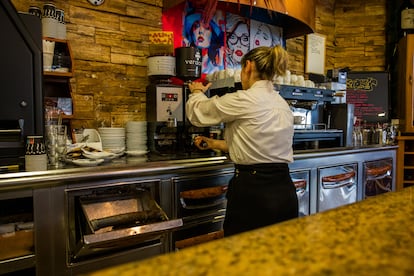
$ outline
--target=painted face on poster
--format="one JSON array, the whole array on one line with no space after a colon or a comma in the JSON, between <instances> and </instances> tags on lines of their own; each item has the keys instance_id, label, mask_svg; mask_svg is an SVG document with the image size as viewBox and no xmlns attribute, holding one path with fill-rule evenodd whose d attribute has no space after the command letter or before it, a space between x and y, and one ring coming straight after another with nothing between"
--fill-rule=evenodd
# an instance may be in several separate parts
<instances>
[{"instance_id":1,"label":"painted face on poster","mask_svg":"<svg viewBox=\"0 0 414 276\"><path fill-rule=\"evenodd\" d=\"M250 37L248 19L244 18L237 15L228 13L226 16L226 28L227 40L226 44L227 48L227 56L226 60L227 64L227 68L237 69L241 68L241 60L244 55L250 50Z\"/></svg>"},{"instance_id":2,"label":"painted face on poster","mask_svg":"<svg viewBox=\"0 0 414 276\"><path fill-rule=\"evenodd\" d=\"M284 45L283 43L282 28L254 20L251 20L250 25L250 31L251 37L250 48L252 49L257 47L264 46L272 47L276 45Z\"/></svg>"},{"instance_id":3,"label":"painted face on poster","mask_svg":"<svg viewBox=\"0 0 414 276\"><path fill-rule=\"evenodd\" d=\"M203 14L192 9L188 9L184 17L183 46L193 46L202 50L202 74L208 74L220 70L224 70L224 17L221 11L217 10L213 18L208 22L203 22Z\"/></svg>"}]
</instances>

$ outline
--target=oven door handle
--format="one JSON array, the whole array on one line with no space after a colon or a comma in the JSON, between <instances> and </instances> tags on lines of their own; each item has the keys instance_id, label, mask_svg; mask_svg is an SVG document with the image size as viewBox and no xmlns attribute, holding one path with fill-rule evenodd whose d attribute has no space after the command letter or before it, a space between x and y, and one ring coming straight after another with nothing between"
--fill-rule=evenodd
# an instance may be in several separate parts
<instances>
[{"instance_id":1,"label":"oven door handle","mask_svg":"<svg viewBox=\"0 0 414 276\"><path fill-rule=\"evenodd\" d=\"M180 197L186 199L200 199L214 197L222 195L226 193L228 188L227 184L226 186L220 186L204 188L200 189L190 190L180 192Z\"/></svg>"},{"instance_id":2,"label":"oven door handle","mask_svg":"<svg viewBox=\"0 0 414 276\"><path fill-rule=\"evenodd\" d=\"M138 240L141 238L144 240L148 237L159 235L163 233L177 229L183 225L183 219L174 219L166 221L149 224L146 224L138 226L122 229L99 233L84 235L83 237L83 241L85 245L93 246L95 248L111 248L111 246L116 247L116 243L123 239L129 239L134 238Z\"/></svg>"},{"instance_id":3,"label":"oven door handle","mask_svg":"<svg viewBox=\"0 0 414 276\"><path fill-rule=\"evenodd\" d=\"M186 203L184 198L180 198L180 202L183 208L186 209L191 210L200 209L204 209L213 207L225 204L226 200L225 198L217 200L216 200L213 202L207 204L189 205Z\"/></svg>"}]
</instances>

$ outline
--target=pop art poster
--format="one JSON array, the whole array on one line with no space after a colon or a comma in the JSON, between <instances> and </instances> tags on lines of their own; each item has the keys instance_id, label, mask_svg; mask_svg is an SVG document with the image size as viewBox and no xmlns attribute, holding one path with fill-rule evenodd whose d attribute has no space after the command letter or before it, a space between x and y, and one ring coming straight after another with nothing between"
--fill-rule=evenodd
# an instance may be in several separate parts
<instances>
[{"instance_id":1,"label":"pop art poster","mask_svg":"<svg viewBox=\"0 0 414 276\"><path fill-rule=\"evenodd\" d=\"M248 19L232 13L227 13L226 16L226 68L233 69L241 69L241 60L244 55L250 50L250 46L249 21Z\"/></svg>"},{"instance_id":2,"label":"pop art poster","mask_svg":"<svg viewBox=\"0 0 414 276\"><path fill-rule=\"evenodd\" d=\"M208 14L209 11L202 5L200 1L195 1L187 0L183 20L183 46L194 46L202 50L202 74L210 74L216 71L224 70L225 66L225 47L224 43L225 31L225 20L224 13L220 10L215 10L215 14Z\"/></svg>"},{"instance_id":3,"label":"pop art poster","mask_svg":"<svg viewBox=\"0 0 414 276\"><path fill-rule=\"evenodd\" d=\"M284 46L283 39L283 28L275 26L254 20L250 20L250 49L256 48L260 46L266 46L273 47L277 45L281 45Z\"/></svg>"}]
</instances>

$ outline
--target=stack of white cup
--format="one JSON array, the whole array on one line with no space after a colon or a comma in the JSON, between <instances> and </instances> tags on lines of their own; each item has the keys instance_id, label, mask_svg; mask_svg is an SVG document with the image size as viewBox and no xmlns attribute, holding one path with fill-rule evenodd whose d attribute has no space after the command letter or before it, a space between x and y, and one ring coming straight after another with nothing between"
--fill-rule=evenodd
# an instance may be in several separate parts
<instances>
[{"instance_id":1,"label":"stack of white cup","mask_svg":"<svg viewBox=\"0 0 414 276\"><path fill-rule=\"evenodd\" d=\"M55 5L51 3L43 4L42 25L42 33L43 37L47 37L61 39L66 39L66 26L64 18L64 12L62 9L58 9Z\"/></svg>"},{"instance_id":2,"label":"stack of white cup","mask_svg":"<svg viewBox=\"0 0 414 276\"><path fill-rule=\"evenodd\" d=\"M52 71L53 60L54 54L55 42L44 39L43 39L43 67L44 71Z\"/></svg>"}]
</instances>

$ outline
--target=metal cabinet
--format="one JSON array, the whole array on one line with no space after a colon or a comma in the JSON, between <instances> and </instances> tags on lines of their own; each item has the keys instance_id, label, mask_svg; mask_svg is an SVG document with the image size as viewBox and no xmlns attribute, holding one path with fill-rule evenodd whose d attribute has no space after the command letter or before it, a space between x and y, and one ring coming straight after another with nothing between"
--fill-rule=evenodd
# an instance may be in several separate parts
<instances>
[{"instance_id":1,"label":"metal cabinet","mask_svg":"<svg viewBox=\"0 0 414 276\"><path fill-rule=\"evenodd\" d=\"M395 174L392 173L392 168L395 168L396 160L396 151L397 147L372 147L372 148L319 152L318 155L310 154L296 154L294 162L289 165L293 181L298 186L306 181L306 191L298 189L298 198L301 202L299 207L301 216L305 206L303 197L309 196L309 214L316 213L356 202L365 199L373 182L380 181L389 189L395 191ZM374 194L379 194L382 192L378 191Z\"/></svg>"}]
</instances>

